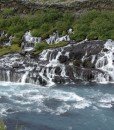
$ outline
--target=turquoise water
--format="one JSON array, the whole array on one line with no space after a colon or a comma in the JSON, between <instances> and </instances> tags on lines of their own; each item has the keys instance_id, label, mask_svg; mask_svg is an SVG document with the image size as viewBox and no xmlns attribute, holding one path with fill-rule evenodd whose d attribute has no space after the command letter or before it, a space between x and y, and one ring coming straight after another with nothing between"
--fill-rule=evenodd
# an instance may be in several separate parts
<instances>
[{"instance_id":1,"label":"turquoise water","mask_svg":"<svg viewBox=\"0 0 114 130\"><path fill-rule=\"evenodd\" d=\"M20 127L24 130L113 130L114 128L114 85L112 84L103 85L93 84L89 84L83 85L85 84L75 85L66 85L62 86L46 87L36 86L28 84L24 85L17 84L5 83L1 82L0 85L0 115L1 119L3 119L6 125L8 130L15 130L16 127Z\"/></svg>"}]
</instances>

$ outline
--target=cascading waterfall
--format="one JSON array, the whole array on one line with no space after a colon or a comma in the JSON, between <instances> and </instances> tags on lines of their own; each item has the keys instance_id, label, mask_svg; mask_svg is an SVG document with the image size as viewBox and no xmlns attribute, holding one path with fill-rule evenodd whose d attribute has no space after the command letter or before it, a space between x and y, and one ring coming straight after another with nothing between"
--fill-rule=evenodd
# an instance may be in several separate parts
<instances>
[{"instance_id":1,"label":"cascading waterfall","mask_svg":"<svg viewBox=\"0 0 114 130\"><path fill-rule=\"evenodd\" d=\"M58 59L62 54L63 49L61 47L60 50L54 55L52 50L45 50L41 53L40 58L40 60L44 60L42 61L46 60L45 61L49 60L49 63L45 65L47 66L41 70L43 71L40 72L40 76L48 83L48 85L52 86L50 85L54 85L54 84L53 80L56 75L55 72L55 68L59 66L61 68L62 72L61 71L61 76L65 78L65 66L61 64L60 63L58 60ZM44 74L45 72L45 76ZM55 56L52 56L53 55Z\"/></svg>"},{"instance_id":2,"label":"cascading waterfall","mask_svg":"<svg viewBox=\"0 0 114 130\"><path fill-rule=\"evenodd\" d=\"M104 48L105 49L107 50L105 51L101 51L101 52L98 57L98 59L96 63L96 68L102 70L104 73L105 71L104 75L102 74L98 75L97 79L101 82L109 82L111 80L113 83L114 79L114 41L110 40L109 40L105 43Z\"/></svg>"},{"instance_id":3,"label":"cascading waterfall","mask_svg":"<svg viewBox=\"0 0 114 130\"><path fill-rule=\"evenodd\" d=\"M21 83L26 83L26 80L29 73L29 71L26 71L24 75L22 76Z\"/></svg>"},{"instance_id":4,"label":"cascading waterfall","mask_svg":"<svg viewBox=\"0 0 114 130\"><path fill-rule=\"evenodd\" d=\"M7 77L7 81L10 82L10 71L6 71Z\"/></svg>"},{"instance_id":5,"label":"cascading waterfall","mask_svg":"<svg viewBox=\"0 0 114 130\"><path fill-rule=\"evenodd\" d=\"M93 44L82 42L73 46L69 44L68 46L60 48L44 50L39 56L39 57L34 58L30 58L30 53L25 56L23 56L19 54L9 54L4 56L0 58L0 81L2 81L26 83L38 84L51 86L55 84L56 83L60 83L75 82L76 80L87 81L93 81L103 83L113 82L114 80L114 42L110 40L106 41L108 42L102 44L102 46L101 47L101 43L99 43L93 46ZM96 67L92 68L86 68L86 66L83 66L84 62L88 65L88 61L89 61ZM95 46L96 51L99 45L102 49L97 52L99 53L93 53L90 48L91 46L93 50ZM78 66L74 66L73 60L77 60L77 63L81 65ZM75 50L72 54L72 49L76 49ZM80 60L82 61L80 62L78 63L79 59ZM88 59L91 57L91 60ZM75 51L77 51L76 53L75 55ZM72 55L74 59L72 59ZM85 50L81 49L84 48Z\"/></svg>"}]
</instances>

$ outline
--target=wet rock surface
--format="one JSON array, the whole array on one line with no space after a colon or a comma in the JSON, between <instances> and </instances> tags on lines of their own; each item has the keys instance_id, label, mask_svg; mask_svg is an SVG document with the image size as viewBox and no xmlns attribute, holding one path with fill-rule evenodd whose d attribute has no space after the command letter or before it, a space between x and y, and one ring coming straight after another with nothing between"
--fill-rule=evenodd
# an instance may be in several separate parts
<instances>
[{"instance_id":1,"label":"wet rock surface","mask_svg":"<svg viewBox=\"0 0 114 130\"><path fill-rule=\"evenodd\" d=\"M99 82L101 81L99 77L102 77L102 79L106 79L110 81L112 80L111 76L106 72L99 68L98 66L102 65L99 60L99 58L109 52L107 48L105 48L105 42L103 41L82 41L84 42L77 43L72 45L70 44L64 47L60 48L45 50L38 56L36 56L32 57L29 53L23 55L22 56L23 52L18 54L10 54L0 57L0 80L2 81L6 81L17 82L26 83L39 84L44 86L48 85L52 85L55 83L59 84L70 83L78 83L83 81L90 82ZM107 58L104 58L107 60L103 61L103 65L105 66L109 63L108 62Z\"/></svg>"}]
</instances>

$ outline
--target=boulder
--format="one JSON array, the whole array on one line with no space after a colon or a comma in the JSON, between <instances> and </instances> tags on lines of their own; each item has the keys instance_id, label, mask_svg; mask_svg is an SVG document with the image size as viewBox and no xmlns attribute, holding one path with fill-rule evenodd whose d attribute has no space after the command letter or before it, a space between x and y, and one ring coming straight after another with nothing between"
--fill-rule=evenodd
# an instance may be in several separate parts
<instances>
[{"instance_id":1,"label":"boulder","mask_svg":"<svg viewBox=\"0 0 114 130\"><path fill-rule=\"evenodd\" d=\"M11 66L14 68L19 68L20 67L18 63L16 62Z\"/></svg>"}]
</instances>

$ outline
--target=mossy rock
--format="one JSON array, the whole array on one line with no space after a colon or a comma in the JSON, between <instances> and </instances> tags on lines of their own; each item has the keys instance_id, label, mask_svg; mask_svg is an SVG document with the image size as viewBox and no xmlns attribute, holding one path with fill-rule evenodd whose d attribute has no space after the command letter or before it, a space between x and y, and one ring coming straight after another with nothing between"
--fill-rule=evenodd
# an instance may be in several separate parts
<instances>
[{"instance_id":1,"label":"mossy rock","mask_svg":"<svg viewBox=\"0 0 114 130\"><path fill-rule=\"evenodd\" d=\"M93 62L92 64L90 59L86 59L83 63L84 64L82 64L84 68L94 68Z\"/></svg>"}]
</instances>

